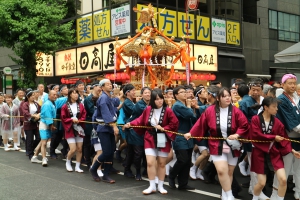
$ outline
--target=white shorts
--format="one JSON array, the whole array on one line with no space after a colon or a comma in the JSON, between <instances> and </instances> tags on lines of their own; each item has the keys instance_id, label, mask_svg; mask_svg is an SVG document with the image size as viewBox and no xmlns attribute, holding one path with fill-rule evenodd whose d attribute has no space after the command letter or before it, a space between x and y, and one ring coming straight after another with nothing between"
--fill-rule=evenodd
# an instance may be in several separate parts
<instances>
[{"instance_id":1,"label":"white shorts","mask_svg":"<svg viewBox=\"0 0 300 200\"><path fill-rule=\"evenodd\" d=\"M101 143L96 143L98 144L94 144L94 148L96 152L102 150L102 148Z\"/></svg>"},{"instance_id":2,"label":"white shorts","mask_svg":"<svg viewBox=\"0 0 300 200\"><path fill-rule=\"evenodd\" d=\"M75 143L83 143L83 138L78 136L70 138L67 139L68 144Z\"/></svg>"},{"instance_id":3,"label":"white shorts","mask_svg":"<svg viewBox=\"0 0 300 200\"><path fill-rule=\"evenodd\" d=\"M205 146L198 146L199 151L200 153L205 150L207 150L209 153L209 149Z\"/></svg>"},{"instance_id":4,"label":"white shorts","mask_svg":"<svg viewBox=\"0 0 300 200\"><path fill-rule=\"evenodd\" d=\"M228 153L222 153L222 155L211 155L212 160L213 162L222 161L227 161L228 163L228 165L235 166L236 166L238 161L238 157L234 157L233 158L232 153L231 151Z\"/></svg>"},{"instance_id":5,"label":"white shorts","mask_svg":"<svg viewBox=\"0 0 300 200\"><path fill-rule=\"evenodd\" d=\"M147 148L145 149L145 153L146 157L148 155L158 157L156 156L161 157L168 157L168 152L157 151L159 150L152 148Z\"/></svg>"}]
</instances>

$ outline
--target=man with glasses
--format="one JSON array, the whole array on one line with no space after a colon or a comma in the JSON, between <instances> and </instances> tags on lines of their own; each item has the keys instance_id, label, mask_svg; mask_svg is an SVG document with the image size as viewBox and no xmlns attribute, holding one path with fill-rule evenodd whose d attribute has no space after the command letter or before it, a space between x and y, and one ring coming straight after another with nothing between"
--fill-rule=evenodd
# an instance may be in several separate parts
<instances>
[{"instance_id":1,"label":"man with glasses","mask_svg":"<svg viewBox=\"0 0 300 200\"><path fill-rule=\"evenodd\" d=\"M282 102L278 106L277 116L284 125L290 139L300 141L300 114L299 97L296 92L297 78L294 74L285 74L282 78L283 93L277 97ZM294 191L295 191L294 195L295 199L300 199L300 159L295 159L292 153L287 153L283 158L286 175L287 177L290 173L293 167L295 186ZM278 182L275 174L274 179L272 197L271 195L271 200L277 200L278 186ZM296 150L296 151L300 151L300 145L292 142L292 148Z\"/></svg>"}]
</instances>

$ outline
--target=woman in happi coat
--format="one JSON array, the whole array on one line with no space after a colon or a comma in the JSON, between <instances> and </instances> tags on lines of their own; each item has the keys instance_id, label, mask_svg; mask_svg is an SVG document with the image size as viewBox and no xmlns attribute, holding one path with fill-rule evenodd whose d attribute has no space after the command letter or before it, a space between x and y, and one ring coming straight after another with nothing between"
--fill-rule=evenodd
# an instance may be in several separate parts
<instances>
[{"instance_id":1,"label":"woman in happi coat","mask_svg":"<svg viewBox=\"0 0 300 200\"><path fill-rule=\"evenodd\" d=\"M63 127L65 131L65 139L67 140L70 149L67 155L66 167L67 171L72 172L73 170L71 163L71 159L76 151L76 164L75 171L81 173L84 171L80 169L80 165L82 156L82 151L84 132L83 127L84 129L84 124L80 122L86 120L86 111L83 104L79 101L79 95L77 91L71 88L68 92L68 98L67 102L61 109L61 118Z\"/></svg>"},{"instance_id":2,"label":"woman in happi coat","mask_svg":"<svg viewBox=\"0 0 300 200\"><path fill-rule=\"evenodd\" d=\"M15 151L19 151L21 149L17 146L18 140L18 133L20 126L20 116L19 107L16 105L12 103L13 97L12 95L6 95L5 99L6 103L2 107L0 111L0 115L2 118L2 127L1 125L2 132L2 136L4 145L4 149L5 151L9 151L8 144L8 140L9 138L13 138L14 144L14 149Z\"/></svg>"},{"instance_id":3,"label":"woman in happi coat","mask_svg":"<svg viewBox=\"0 0 300 200\"><path fill-rule=\"evenodd\" d=\"M254 146L252 152L251 163L256 163L253 165L251 165L251 171L257 173L257 177L258 181L254 188L253 195L253 200L258 200L259 195L264 187L266 182L266 173L265 171L268 167L269 160L273 167L279 183L278 189L277 200L283 200L286 192L287 186L287 177L284 168L283 156L284 156L292 152L295 157L300 158L300 153L292 149L291 142L283 139L288 137L283 124L275 116L277 112L278 99L271 97L267 97L263 100L261 105L257 105L254 107L258 109L263 106L263 112L253 117L251 123L249 135L252 140L271 141L269 142L251 142Z\"/></svg>"},{"instance_id":4,"label":"woman in happi coat","mask_svg":"<svg viewBox=\"0 0 300 200\"><path fill-rule=\"evenodd\" d=\"M150 185L147 189L143 191L143 194L150 194L156 191L155 177L157 172L158 179L158 191L163 194L167 194L167 191L163 187L165 175L165 167L167 160L168 154L171 148L171 143L175 138L176 135L167 131L177 131L178 127L178 120L172 110L168 107L164 100L163 92L159 89L154 89L151 93L151 97L150 101L149 106L145 109L140 117L128 123L123 127L130 128L130 126L152 126L153 128L144 129L142 128L133 128L138 134L143 135L144 133L144 145L147 162L147 169ZM156 169L156 160L157 162L157 169Z\"/></svg>"},{"instance_id":5,"label":"woman in happi coat","mask_svg":"<svg viewBox=\"0 0 300 200\"><path fill-rule=\"evenodd\" d=\"M232 193L231 187L233 176L234 169L237 163L240 153L240 149L241 145L236 139L242 136L247 137L249 128L247 119L241 111L237 108L231 104L231 97L230 92L228 88L221 88L217 96L217 101L215 105L208 107L198 120L190 131L190 133L185 133L185 138L190 140L191 136L202 137L209 131L210 133L210 137L214 137L227 138L227 140L222 139L218 140L208 140L208 144L211 157L215 166L217 170L220 183L222 187L222 200L234 200L234 197Z\"/></svg>"}]
</instances>

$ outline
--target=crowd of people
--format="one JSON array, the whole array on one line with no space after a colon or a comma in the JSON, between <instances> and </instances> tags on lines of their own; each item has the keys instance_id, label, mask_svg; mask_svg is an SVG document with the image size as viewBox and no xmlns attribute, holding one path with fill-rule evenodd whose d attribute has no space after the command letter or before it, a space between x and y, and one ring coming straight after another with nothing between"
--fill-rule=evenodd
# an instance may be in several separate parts
<instances>
[{"instance_id":1,"label":"crowd of people","mask_svg":"<svg viewBox=\"0 0 300 200\"><path fill-rule=\"evenodd\" d=\"M255 78L248 83L238 78L230 88L224 87L217 81L211 82L209 86L190 84L170 87L163 91L157 88L143 87L138 94L133 84L122 85L120 89L107 78L86 86L79 80L70 88L66 85L52 84L48 86L48 93L44 93L44 84L39 84L36 89L17 90L16 96L0 94L1 137L0 141L5 151L18 150L22 139L25 144L26 155L32 163L39 163L43 166L48 166L47 145L50 141L50 159L58 159L58 150L66 161L66 171L73 172L72 161L75 154L75 172L82 173L81 164L87 165L93 180L114 183L111 174L120 172L112 166L119 161L124 168L124 176L139 181L146 175L149 180L149 187L142 192L147 195L157 191L162 194L169 193L163 184L167 174L170 188L182 190L191 190L196 189L188 185L189 180L202 180L207 183L221 184L221 200L233 200L242 189L235 178L234 171L237 164L242 176L250 176L250 182L241 185L248 188L248 192L253 195L253 200L283 200L287 189L287 177L293 174L295 200L300 198L300 109L299 105L300 87L297 83L297 76L289 73L283 76L281 82L274 82L271 86L266 78ZM271 197L267 197L263 192L266 182L272 182L273 189ZM62 149L57 149L61 143ZM40 152L43 157L39 159ZM136 168L134 173L132 167Z\"/></svg>"}]
</instances>

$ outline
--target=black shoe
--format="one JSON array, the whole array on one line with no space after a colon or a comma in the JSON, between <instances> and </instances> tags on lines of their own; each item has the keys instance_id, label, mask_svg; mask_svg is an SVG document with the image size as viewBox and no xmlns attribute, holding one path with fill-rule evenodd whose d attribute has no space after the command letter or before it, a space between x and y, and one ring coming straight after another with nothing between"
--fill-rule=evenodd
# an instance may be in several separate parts
<instances>
[{"instance_id":1,"label":"black shoe","mask_svg":"<svg viewBox=\"0 0 300 200\"><path fill-rule=\"evenodd\" d=\"M250 180L249 182L240 184L241 187L245 188L249 188L250 184Z\"/></svg>"},{"instance_id":2,"label":"black shoe","mask_svg":"<svg viewBox=\"0 0 300 200\"><path fill-rule=\"evenodd\" d=\"M109 176L105 175L102 177L102 181L108 183L112 184L115 183L115 180L111 179Z\"/></svg>"},{"instance_id":3,"label":"black shoe","mask_svg":"<svg viewBox=\"0 0 300 200\"><path fill-rule=\"evenodd\" d=\"M32 155L28 155L29 159L30 161L33 156L34 155Z\"/></svg>"},{"instance_id":4,"label":"black shoe","mask_svg":"<svg viewBox=\"0 0 300 200\"><path fill-rule=\"evenodd\" d=\"M125 176L128 178L134 178L135 177L131 171L125 171L124 173L124 177Z\"/></svg>"},{"instance_id":5,"label":"black shoe","mask_svg":"<svg viewBox=\"0 0 300 200\"><path fill-rule=\"evenodd\" d=\"M113 167L111 167L110 174L119 174L121 172Z\"/></svg>"},{"instance_id":6,"label":"black shoe","mask_svg":"<svg viewBox=\"0 0 300 200\"><path fill-rule=\"evenodd\" d=\"M92 177L94 180L94 181L99 182L101 181L101 178L98 176L97 171L95 171L91 169L89 169L90 173L91 173Z\"/></svg>"},{"instance_id":7,"label":"black shoe","mask_svg":"<svg viewBox=\"0 0 300 200\"><path fill-rule=\"evenodd\" d=\"M53 159L58 159L58 157L56 153L52 154L50 154L50 158Z\"/></svg>"},{"instance_id":8,"label":"black shoe","mask_svg":"<svg viewBox=\"0 0 300 200\"><path fill-rule=\"evenodd\" d=\"M177 188L175 184L175 179L174 179L169 176L168 179L169 181L169 185L172 189L176 189Z\"/></svg>"},{"instance_id":9,"label":"black shoe","mask_svg":"<svg viewBox=\"0 0 300 200\"><path fill-rule=\"evenodd\" d=\"M195 188L188 185L184 185L186 186L180 186L179 185L178 190L195 190Z\"/></svg>"},{"instance_id":10,"label":"black shoe","mask_svg":"<svg viewBox=\"0 0 300 200\"><path fill-rule=\"evenodd\" d=\"M138 182L139 181L143 180L141 174L136 174L135 178Z\"/></svg>"}]
</instances>

